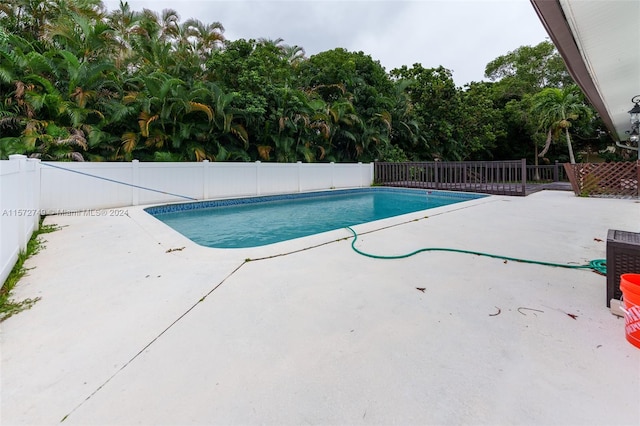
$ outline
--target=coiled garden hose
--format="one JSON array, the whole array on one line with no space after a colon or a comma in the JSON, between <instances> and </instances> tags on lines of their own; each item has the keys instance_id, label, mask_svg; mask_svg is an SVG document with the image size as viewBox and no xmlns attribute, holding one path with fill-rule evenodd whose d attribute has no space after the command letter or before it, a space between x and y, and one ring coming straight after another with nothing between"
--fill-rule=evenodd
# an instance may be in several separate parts
<instances>
[{"instance_id":1,"label":"coiled garden hose","mask_svg":"<svg viewBox=\"0 0 640 426\"><path fill-rule=\"evenodd\" d=\"M573 269L589 269L606 276L606 259L599 259L592 260L586 265L573 265L522 259L511 257L481 252L458 249L432 247L422 248L406 254L398 255L376 255L362 251L355 247L358 236L356 232L350 227L345 227L355 235L350 247L358 254L371 258L389 260L407 258L423 252L435 251L450 252L474 255L494 258L504 260L532 264Z\"/></svg>"}]
</instances>

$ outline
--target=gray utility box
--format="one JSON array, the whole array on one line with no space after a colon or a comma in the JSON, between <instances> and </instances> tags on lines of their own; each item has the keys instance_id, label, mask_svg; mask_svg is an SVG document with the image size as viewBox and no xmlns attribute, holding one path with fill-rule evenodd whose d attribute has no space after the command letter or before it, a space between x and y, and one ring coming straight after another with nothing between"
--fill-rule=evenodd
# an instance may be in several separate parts
<instances>
[{"instance_id":1,"label":"gray utility box","mask_svg":"<svg viewBox=\"0 0 640 426\"><path fill-rule=\"evenodd\" d=\"M609 308L611 299L621 300L622 294L620 287L620 275L627 273L640 273L640 233L637 233L610 229L608 232L606 251L607 283L607 294L606 303Z\"/></svg>"}]
</instances>

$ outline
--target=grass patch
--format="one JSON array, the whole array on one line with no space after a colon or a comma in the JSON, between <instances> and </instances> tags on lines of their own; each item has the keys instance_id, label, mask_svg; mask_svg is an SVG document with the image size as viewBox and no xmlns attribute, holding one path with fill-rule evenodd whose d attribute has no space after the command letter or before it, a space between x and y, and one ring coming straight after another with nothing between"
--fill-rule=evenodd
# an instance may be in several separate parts
<instances>
[{"instance_id":1,"label":"grass patch","mask_svg":"<svg viewBox=\"0 0 640 426\"><path fill-rule=\"evenodd\" d=\"M30 257L36 254L45 247L44 242L40 237L41 235L53 232L60 228L55 225L42 225L42 218L39 229L33 233L27 244L26 250L20 252L17 261L9 275L0 289L0 322L20 312L31 308L41 297L33 299L28 298L21 301L16 301L11 298L11 293L14 288L22 277L26 275L28 270L24 266L24 262Z\"/></svg>"}]
</instances>

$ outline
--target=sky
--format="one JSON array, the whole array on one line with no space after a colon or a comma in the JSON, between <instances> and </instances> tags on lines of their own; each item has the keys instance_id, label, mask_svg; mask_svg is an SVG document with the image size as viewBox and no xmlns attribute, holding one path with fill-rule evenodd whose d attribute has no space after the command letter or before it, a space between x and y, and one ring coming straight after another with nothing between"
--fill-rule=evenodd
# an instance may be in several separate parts
<instances>
[{"instance_id":1,"label":"sky","mask_svg":"<svg viewBox=\"0 0 640 426\"><path fill-rule=\"evenodd\" d=\"M299 0L295 1L253 0L128 0L131 9L140 11L145 8L160 12L167 7L176 10L183 22L190 18L198 19L204 23L219 22L225 27L224 35L227 40L264 38L274 40L281 38L284 44L302 46L308 56L339 47L355 52L361 51L378 61L388 71L406 65L410 67L418 62L425 68L442 66L452 71L455 84L460 87L469 82L485 80L484 70L489 61L525 45L533 46L549 38L529 0L416 0L412 1L394 0ZM118 8L119 0L102 0L109 11Z\"/></svg>"}]
</instances>

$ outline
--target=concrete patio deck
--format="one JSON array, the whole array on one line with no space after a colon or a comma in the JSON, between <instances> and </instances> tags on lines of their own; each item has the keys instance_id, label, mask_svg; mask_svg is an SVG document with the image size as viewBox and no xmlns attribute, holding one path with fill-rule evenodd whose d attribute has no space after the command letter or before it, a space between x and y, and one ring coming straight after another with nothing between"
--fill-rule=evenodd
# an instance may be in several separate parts
<instances>
[{"instance_id":1,"label":"concrete patio deck","mask_svg":"<svg viewBox=\"0 0 640 426\"><path fill-rule=\"evenodd\" d=\"M351 234L345 229L251 250L220 250L196 246L135 207L81 216L49 216L44 223L60 225L61 229L45 236L46 248L27 262L32 269L15 290L15 298L42 297L33 308L1 323L0 422L4 425L72 425L295 424L491 424L640 425L640 351L624 339L624 320L611 315L605 304L606 278L590 271L562 269L452 253L424 253L402 260L374 260L351 251ZM607 229L640 232L640 201L579 198L568 192L546 191L523 197L495 196L358 226L358 249L377 254L401 254L429 246L458 248L552 262L582 264L605 255Z\"/></svg>"}]
</instances>

